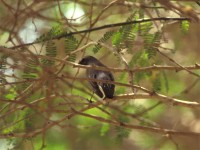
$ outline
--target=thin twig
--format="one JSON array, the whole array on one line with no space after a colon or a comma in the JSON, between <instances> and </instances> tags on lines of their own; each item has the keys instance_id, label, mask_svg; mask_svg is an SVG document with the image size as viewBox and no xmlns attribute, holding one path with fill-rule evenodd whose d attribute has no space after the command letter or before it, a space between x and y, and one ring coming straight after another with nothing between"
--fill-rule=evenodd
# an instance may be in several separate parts
<instances>
[{"instance_id":1,"label":"thin twig","mask_svg":"<svg viewBox=\"0 0 200 150\"><path fill-rule=\"evenodd\" d=\"M160 51L161 50L156 49L160 54L175 64L181 68L185 70L189 73L199 78L200 76L199 74L195 73L188 69L178 63L173 59L168 56Z\"/></svg>"}]
</instances>

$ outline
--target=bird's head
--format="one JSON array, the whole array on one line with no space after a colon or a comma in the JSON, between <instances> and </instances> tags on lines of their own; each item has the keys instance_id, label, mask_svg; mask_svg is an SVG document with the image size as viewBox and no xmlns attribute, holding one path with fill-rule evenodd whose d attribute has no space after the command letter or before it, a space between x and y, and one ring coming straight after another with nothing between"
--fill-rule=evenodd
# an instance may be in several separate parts
<instances>
[{"instance_id":1,"label":"bird's head","mask_svg":"<svg viewBox=\"0 0 200 150\"><path fill-rule=\"evenodd\" d=\"M86 56L80 60L79 63L79 64L84 65L90 65L95 64L99 61L97 59L92 56Z\"/></svg>"}]
</instances>

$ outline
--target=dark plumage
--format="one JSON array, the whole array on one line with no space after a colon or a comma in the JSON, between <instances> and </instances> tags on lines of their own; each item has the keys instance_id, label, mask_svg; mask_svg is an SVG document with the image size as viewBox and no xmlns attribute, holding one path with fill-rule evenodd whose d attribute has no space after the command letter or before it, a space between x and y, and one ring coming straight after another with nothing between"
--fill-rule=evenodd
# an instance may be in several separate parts
<instances>
[{"instance_id":1,"label":"dark plumage","mask_svg":"<svg viewBox=\"0 0 200 150\"><path fill-rule=\"evenodd\" d=\"M89 81L94 91L99 97L104 98L113 98L115 85L114 84L106 83L99 82ZM92 69L87 69L86 73L88 78L90 78L94 79L103 80L114 81L114 78L111 72L107 71L98 70ZM92 56L85 56L79 63L79 64L84 65L88 65L92 66L94 65L98 66L107 67L98 60Z\"/></svg>"}]
</instances>

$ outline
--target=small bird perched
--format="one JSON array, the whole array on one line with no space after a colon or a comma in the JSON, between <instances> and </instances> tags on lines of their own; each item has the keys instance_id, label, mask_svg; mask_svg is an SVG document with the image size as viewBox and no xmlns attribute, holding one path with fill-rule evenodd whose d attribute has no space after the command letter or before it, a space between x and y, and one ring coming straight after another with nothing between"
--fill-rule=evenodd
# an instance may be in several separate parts
<instances>
[{"instance_id":1,"label":"small bird perched","mask_svg":"<svg viewBox=\"0 0 200 150\"><path fill-rule=\"evenodd\" d=\"M110 83L91 81L89 81L95 93L100 97L104 99L105 98L113 98L115 85ZM96 79L99 80L103 80L114 81L114 78L111 72L107 71L98 70L92 69L87 69L86 73L88 78ZM79 63L79 64L84 65L94 66L98 66L107 67L98 60L95 57L91 56L87 56L83 58L82 59Z\"/></svg>"}]
</instances>

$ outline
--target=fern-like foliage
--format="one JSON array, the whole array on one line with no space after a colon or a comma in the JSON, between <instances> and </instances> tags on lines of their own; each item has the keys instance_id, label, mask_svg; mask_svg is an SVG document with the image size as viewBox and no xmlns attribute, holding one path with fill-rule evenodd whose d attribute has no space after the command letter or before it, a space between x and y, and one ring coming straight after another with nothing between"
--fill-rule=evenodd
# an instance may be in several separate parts
<instances>
[{"instance_id":1,"label":"fern-like foliage","mask_svg":"<svg viewBox=\"0 0 200 150\"><path fill-rule=\"evenodd\" d=\"M128 75L126 72L122 72L119 77L118 80L119 81L122 83L127 83ZM126 89L126 87L118 87L120 88L116 88L115 93L117 95L125 93Z\"/></svg>"},{"instance_id":2,"label":"fern-like foliage","mask_svg":"<svg viewBox=\"0 0 200 150\"><path fill-rule=\"evenodd\" d=\"M142 22L144 23L140 23L138 27L138 32L140 36L144 37L146 35L151 34L149 33L150 31L153 27L153 23L151 22Z\"/></svg>"},{"instance_id":3,"label":"fern-like foliage","mask_svg":"<svg viewBox=\"0 0 200 150\"><path fill-rule=\"evenodd\" d=\"M119 52L124 49L126 49L128 53L133 54L131 59L129 63L129 67L132 68L136 66L139 67L145 67L150 65L150 63L149 59L153 58L156 56L157 50L157 46L159 43L161 38L161 34L160 32L152 33L150 31L153 27L153 23L151 22L142 22L144 23L127 25L121 27L112 37L112 44L116 47ZM134 53L134 55L132 49L134 46L134 41L136 37L136 36L140 36L143 40L143 45L142 45L140 50ZM143 79L151 76L151 72L140 72L135 74L135 79L139 84L139 81ZM133 13L127 20L127 22L138 19L138 15L137 13ZM141 16L143 16L143 14L139 14Z\"/></svg>"},{"instance_id":4,"label":"fern-like foliage","mask_svg":"<svg viewBox=\"0 0 200 150\"><path fill-rule=\"evenodd\" d=\"M115 32L116 31L112 30L107 32L103 35L103 37L98 40L98 45L97 43L93 49L93 52L96 53L102 48L101 42L102 43L104 43L112 37Z\"/></svg>"},{"instance_id":5,"label":"fern-like foliage","mask_svg":"<svg viewBox=\"0 0 200 150\"><path fill-rule=\"evenodd\" d=\"M26 66L24 70L24 72L22 76L24 79L34 79L38 77L37 72L37 64L38 64L35 60L30 58L26 64Z\"/></svg>"},{"instance_id":6,"label":"fern-like foliage","mask_svg":"<svg viewBox=\"0 0 200 150\"><path fill-rule=\"evenodd\" d=\"M123 139L128 137L131 131L132 130L122 127L118 127L118 126L114 129L116 129L116 139L117 143L119 142L120 144L123 140ZM118 118L118 120L122 123L128 123L129 122L129 118L125 116L120 115Z\"/></svg>"},{"instance_id":7,"label":"fern-like foliage","mask_svg":"<svg viewBox=\"0 0 200 150\"><path fill-rule=\"evenodd\" d=\"M150 33L150 31L153 27L153 26L152 22L143 22L145 23L141 23L139 26L139 31L138 31L140 36L143 38L144 42L144 49L148 55L148 57L149 59L155 56L156 56L156 47L160 41L161 37L161 33L159 32L154 33Z\"/></svg>"},{"instance_id":8,"label":"fern-like foliage","mask_svg":"<svg viewBox=\"0 0 200 150\"><path fill-rule=\"evenodd\" d=\"M54 42L52 41L48 41L46 45L46 54L44 54L48 57L53 57L51 58L56 57L57 53L56 46ZM48 59L44 58L46 59L42 59L41 62L46 66L51 66L56 62L53 60L51 60L47 58Z\"/></svg>"},{"instance_id":9,"label":"fern-like foliage","mask_svg":"<svg viewBox=\"0 0 200 150\"><path fill-rule=\"evenodd\" d=\"M49 32L46 33L41 35L39 38L37 38L35 42L44 42L50 40L51 40L56 37L60 35L68 32L66 28L65 30L61 25L55 25L57 26L53 26L49 31Z\"/></svg>"},{"instance_id":10,"label":"fern-like foliage","mask_svg":"<svg viewBox=\"0 0 200 150\"><path fill-rule=\"evenodd\" d=\"M31 128L32 124L30 120L30 119L29 115L30 115L34 112L29 108L28 108L24 110L16 113L12 116L12 122L13 122L15 123L11 126L7 126L3 131L2 129L2 133L6 134L9 133L18 132L22 131L27 130L30 128ZM7 122L9 122L11 118L7 118L7 120L6 118ZM28 117L29 119L27 119Z\"/></svg>"},{"instance_id":11,"label":"fern-like foliage","mask_svg":"<svg viewBox=\"0 0 200 150\"><path fill-rule=\"evenodd\" d=\"M161 80L159 75L158 77L154 79L152 83L153 85L153 91L158 92L161 90Z\"/></svg>"},{"instance_id":12,"label":"fern-like foliage","mask_svg":"<svg viewBox=\"0 0 200 150\"><path fill-rule=\"evenodd\" d=\"M140 66L140 67L144 67L149 65L149 61L148 56L144 50L139 50L141 51L137 51L132 57L131 61L129 63L129 67L132 68ZM139 81L147 77L148 75L149 77L150 72L138 72L134 74L134 78L137 84L138 83L141 82Z\"/></svg>"},{"instance_id":13,"label":"fern-like foliage","mask_svg":"<svg viewBox=\"0 0 200 150\"><path fill-rule=\"evenodd\" d=\"M144 36L144 49L145 49L149 59L154 57L155 55L156 57L157 51L157 45L159 44L161 37L161 33L159 32L154 33L156 34L148 34Z\"/></svg>"},{"instance_id":14,"label":"fern-like foliage","mask_svg":"<svg viewBox=\"0 0 200 150\"><path fill-rule=\"evenodd\" d=\"M112 40L112 44L119 50L127 49L129 53L130 51L131 50L133 46L133 42L135 38L136 33L138 26L133 24L129 25L126 25L121 27L118 32L114 32L116 33L114 34ZM130 17L125 21L129 22L136 18L135 11L134 13L130 15Z\"/></svg>"},{"instance_id":15,"label":"fern-like foliage","mask_svg":"<svg viewBox=\"0 0 200 150\"><path fill-rule=\"evenodd\" d=\"M77 49L78 45L78 40L72 35L68 36L65 38L65 51L66 55L68 55L69 56L67 60L73 62L75 62L76 58L76 54L73 54L72 52Z\"/></svg>"},{"instance_id":16,"label":"fern-like foliage","mask_svg":"<svg viewBox=\"0 0 200 150\"><path fill-rule=\"evenodd\" d=\"M38 73L39 69L38 62L36 59L32 58L28 58L26 63L25 66L25 67L22 73L22 79L27 80L33 80L38 78ZM25 83L21 84L22 85L18 87L18 90L22 90L28 87L31 83L32 82L23 82Z\"/></svg>"},{"instance_id":17,"label":"fern-like foliage","mask_svg":"<svg viewBox=\"0 0 200 150\"><path fill-rule=\"evenodd\" d=\"M110 124L102 124L101 131L100 129L100 134L101 136L105 136L107 132L108 132L110 128Z\"/></svg>"}]
</instances>

